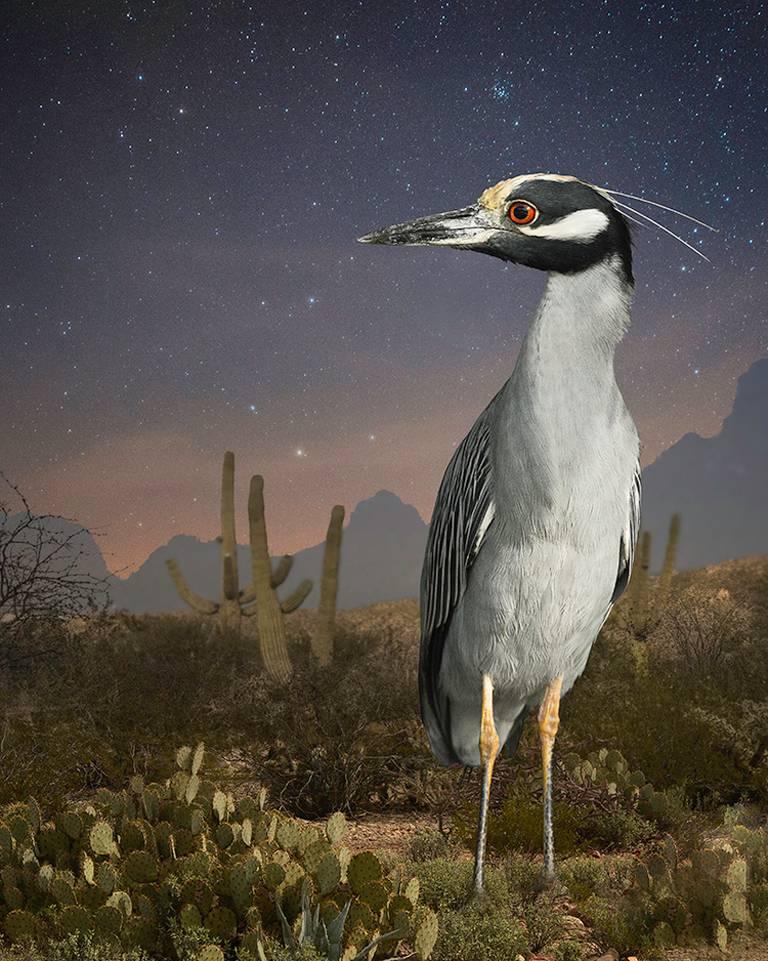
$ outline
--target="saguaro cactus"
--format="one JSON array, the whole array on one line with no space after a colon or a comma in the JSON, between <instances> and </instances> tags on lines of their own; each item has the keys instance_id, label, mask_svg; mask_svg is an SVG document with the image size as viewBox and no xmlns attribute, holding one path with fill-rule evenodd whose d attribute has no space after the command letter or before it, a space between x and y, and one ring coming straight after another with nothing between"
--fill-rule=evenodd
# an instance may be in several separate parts
<instances>
[{"instance_id":1,"label":"saguaro cactus","mask_svg":"<svg viewBox=\"0 0 768 961\"><path fill-rule=\"evenodd\" d=\"M288 655L283 615L298 608L312 589L312 581L303 580L292 594L282 602L277 598L276 587L286 577L292 562L290 557L284 557L273 573L269 557L263 493L263 476L257 475L251 478L248 505L251 549L252 577L251 585L244 595L250 600L256 600L253 612L256 616L263 659L268 672L277 679L285 681L290 677L292 670Z\"/></svg>"},{"instance_id":2,"label":"saguaro cactus","mask_svg":"<svg viewBox=\"0 0 768 961\"><path fill-rule=\"evenodd\" d=\"M268 610L274 610L276 604L282 622L282 613L293 611L303 603L312 588L312 581L304 580L285 601L279 602L274 592L286 579L292 567L293 559L288 555L281 557L273 572L267 551L266 528L264 519L263 478L252 477L249 498L249 523L251 539L251 584L241 591L239 585L234 506L234 453L225 452L222 473L221 528L222 592L218 603L202 597L190 589L175 559L169 559L166 564L179 594L192 609L204 615L217 615L223 628L239 630L242 616L257 615L266 667L276 676L287 677L290 672L290 665L286 674L287 657L284 627L279 637L271 630L268 612L262 627L258 605L262 598ZM266 570L266 589L263 582Z\"/></svg>"},{"instance_id":3,"label":"saguaro cactus","mask_svg":"<svg viewBox=\"0 0 768 961\"><path fill-rule=\"evenodd\" d=\"M344 513L344 506L336 505L332 510L325 543L321 584L321 591L315 632L311 640L311 648L321 665L327 665L332 661L338 588L338 583Z\"/></svg>"},{"instance_id":4,"label":"saguaro cactus","mask_svg":"<svg viewBox=\"0 0 768 961\"><path fill-rule=\"evenodd\" d=\"M662 569L659 580L657 595L657 608L661 607L668 599L672 580L675 570L681 523L680 515L676 513L672 517L670 523L668 537Z\"/></svg>"}]
</instances>

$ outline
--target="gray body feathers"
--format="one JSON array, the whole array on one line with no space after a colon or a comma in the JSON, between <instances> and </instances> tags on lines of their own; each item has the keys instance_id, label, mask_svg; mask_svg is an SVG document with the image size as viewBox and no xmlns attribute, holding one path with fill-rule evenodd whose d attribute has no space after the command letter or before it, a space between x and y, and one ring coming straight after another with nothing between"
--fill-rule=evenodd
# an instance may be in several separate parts
<instances>
[{"instance_id":1,"label":"gray body feathers","mask_svg":"<svg viewBox=\"0 0 768 961\"><path fill-rule=\"evenodd\" d=\"M623 279L619 263L609 260L576 274L551 274L541 304L527 334L511 377L478 419L450 462L438 493L424 563L421 594L422 626L420 689L423 719L435 754L444 763L479 764L479 732L482 677L487 673L493 681L495 723L502 743L519 733L519 717L539 704L548 683L562 674L564 694L584 670L594 639L629 578L639 522L640 489L637 433L614 378L614 352L629 322L630 287Z\"/></svg>"}]
</instances>

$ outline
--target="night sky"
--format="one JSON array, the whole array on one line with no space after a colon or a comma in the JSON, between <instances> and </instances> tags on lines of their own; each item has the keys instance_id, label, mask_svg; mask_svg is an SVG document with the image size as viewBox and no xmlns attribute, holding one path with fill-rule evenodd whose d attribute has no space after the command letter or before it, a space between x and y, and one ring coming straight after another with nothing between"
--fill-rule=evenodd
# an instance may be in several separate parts
<instances>
[{"instance_id":1,"label":"night sky","mask_svg":"<svg viewBox=\"0 0 768 961\"><path fill-rule=\"evenodd\" d=\"M765 5L759 2L569 3L466 2L76 3L3 3L0 108L0 397L0 466L40 510L64 513L103 533L100 542L112 569L128 569L176 533L216 534L220 464L224 449L236 451L241 505L250 473L264 473L272 549L293 550L321 540L333 502L348 506L386 487L429 516L437 484L453 448L509 373L546 276L465 251L363 247L354 238L376 227L473 202L485 187L507 176L539 171L567 173L681 208L719 228L716 235L664 214L661 220L711 257L708 264L664 234L636 232L634 322L617 356L618 377L643 439L645 464L688 431L714 434L732 404L737 377L768 350L765 243L768 118Z\"/></svg>"}]
</instances>

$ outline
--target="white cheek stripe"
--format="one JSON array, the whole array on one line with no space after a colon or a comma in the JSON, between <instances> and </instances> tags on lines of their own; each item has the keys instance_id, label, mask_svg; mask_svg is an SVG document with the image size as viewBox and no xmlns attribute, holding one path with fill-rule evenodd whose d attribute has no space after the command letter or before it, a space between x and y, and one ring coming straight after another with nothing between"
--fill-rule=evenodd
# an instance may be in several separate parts
<instances>
[{"instance_id":1,"label":"white cheek stripe","mask_svg":"<svg viewBox=\"0 0 768 961\"><path fill-rule=\"evenodd\" d=\"M609 220L606 214L599 210L591 208L576 211L548 225L517 226L520 232L530 236L556 240L571 240L585 243L591 241L608 226Z\"/></svg>"}]
</instances>

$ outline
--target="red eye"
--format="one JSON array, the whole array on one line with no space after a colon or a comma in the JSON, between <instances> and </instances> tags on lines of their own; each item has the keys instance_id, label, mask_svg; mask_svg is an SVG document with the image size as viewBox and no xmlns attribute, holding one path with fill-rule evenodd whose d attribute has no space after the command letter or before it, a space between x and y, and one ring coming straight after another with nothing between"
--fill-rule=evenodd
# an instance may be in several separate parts
<instances>
[{"instance_id":1,"label":"red eye","mask_svg":"<svg viewBox=\"0 0 768 961\"><path fill-rule=\"evenodd\" d=\"M523 200L514 200L509 207L508 216L513 223L521 225L526 225L530 224L536 220L539 214L538 209L533 205Z\"/></svg>"}]
</instances>

